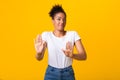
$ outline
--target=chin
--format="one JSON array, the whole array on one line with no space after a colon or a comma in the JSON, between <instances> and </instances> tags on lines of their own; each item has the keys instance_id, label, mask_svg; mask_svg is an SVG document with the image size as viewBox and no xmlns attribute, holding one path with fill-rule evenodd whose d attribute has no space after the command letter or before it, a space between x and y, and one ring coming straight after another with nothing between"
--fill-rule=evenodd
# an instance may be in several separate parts
<instances>
[{"instance_id":1,"label":"chin","mask_svg":"<svg viewBox=\"0 0 120 80\"><path fill-rule=\"evenodd\" d=\"M58 30L63 31L64 29L64 27L62 26L58 28L60 29Z\"/></svg>"},{"instance_id":2,"label":"chin","mask_svg":"<svg viewBox=\"0 0 120 80\"><path fill-rule=\"evenodd\" d=\"M63 28L57 28L58 31L63 31L65 29Z\"/></svg>"},{"instance_id":3,"label":"chin","mask_svg":"<svg viewBox=\"0 0 120 80\"><path fill-rule=\"evenodd\" d=\"M59 29L59 31L64 31L64 29Z\"/></svg>"}]
</instances>

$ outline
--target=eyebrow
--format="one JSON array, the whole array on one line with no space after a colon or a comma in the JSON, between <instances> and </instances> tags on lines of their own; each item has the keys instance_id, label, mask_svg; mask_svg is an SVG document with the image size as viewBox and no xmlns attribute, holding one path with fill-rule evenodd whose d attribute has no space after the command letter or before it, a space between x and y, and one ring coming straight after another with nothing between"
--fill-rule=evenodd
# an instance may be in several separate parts
<instances>
[{"instance_id":1,"label":"eyebrow","mask_svg":"<svg viewBox=\"0 0 120 80\"><path fill-rule=\"evenodd\" d=\"M63 17L55 16L58 18L62 18ZM63 20L65 18L64 16Z\"/></svg>"}]
</instances>

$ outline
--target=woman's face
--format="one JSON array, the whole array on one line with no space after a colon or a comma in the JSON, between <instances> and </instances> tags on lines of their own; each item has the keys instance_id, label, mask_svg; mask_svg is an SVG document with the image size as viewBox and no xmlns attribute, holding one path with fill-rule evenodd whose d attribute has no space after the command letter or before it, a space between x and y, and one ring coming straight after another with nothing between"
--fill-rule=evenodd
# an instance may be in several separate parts
<instances>
[{"instance_id":1,"label":"woman's face","mask_svg":"<svg viewBox=\"0 0 120 80\"><path fill-rule=\"evenodd\" d=\"M66 24L66 17L64 13L60 12L58 14L57 12L52 20L53 24L55 28L55 30L62 31L63 31Z\"/></svg>"}]
</instances>

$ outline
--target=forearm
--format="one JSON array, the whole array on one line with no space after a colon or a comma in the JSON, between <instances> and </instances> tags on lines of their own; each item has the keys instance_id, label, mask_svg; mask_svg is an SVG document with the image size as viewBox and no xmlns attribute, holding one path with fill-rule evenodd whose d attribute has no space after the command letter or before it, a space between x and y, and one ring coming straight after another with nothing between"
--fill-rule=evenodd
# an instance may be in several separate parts
<instances>
[{"instance_id":1,"label":"forearm","mask_svg":"<svg viewBox=\"0 0 120 80\"><path fill-rule=\"evenodd\" d=\"M43 59L43 53L36 53L36 59L40 61L41 60Z\"/></svg>"},{"instance_id":2,"label":"forearm","mask_svg":"<svg viewBox=\"0 0 120 80\"><path fill-rule=\"evenodd\" d=\"M36 59L40 61L41 60L43 59L45 51L44 51L40 53L36 53Z\"/></svg>"},{"instance_id":3,"label":"forearm","mask_svg":"<svg viewBox=\"0 0 120 80\"><path fill-rule=\"evenodd\" d=\"M83 54L76 53L78 54L73 54L72 58L78 60L86 60L87 58L86 53L81 53Z\"/></svg>"}]
</instances>

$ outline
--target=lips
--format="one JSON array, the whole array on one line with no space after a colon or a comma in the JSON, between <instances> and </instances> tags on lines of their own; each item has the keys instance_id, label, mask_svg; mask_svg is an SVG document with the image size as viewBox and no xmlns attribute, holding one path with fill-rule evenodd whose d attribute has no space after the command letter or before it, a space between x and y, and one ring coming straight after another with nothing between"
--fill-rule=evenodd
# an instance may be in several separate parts
<instances>
[{"instance_id":1,"label":"lips","mask_svg":"<svg viewBox=\"0 0 120 80\"><path fill-rule=\"evenodd\" d=\"M61 27L65 26L62 24L58 26L63 26Z\"/></svg>"},{"instance_id":2,"label":"lips","mask_svg":"<svg viewBox=\"0 0 120 80\"><path fill-rule=\"evenodd\" d=\"M64 25L60 25L58 26L62 26Z\"/></svg>"}]
</instances>

